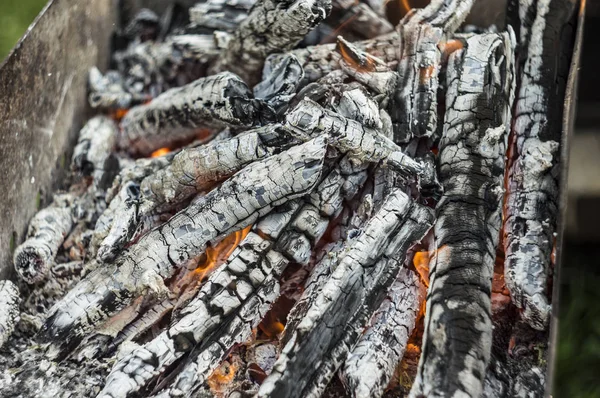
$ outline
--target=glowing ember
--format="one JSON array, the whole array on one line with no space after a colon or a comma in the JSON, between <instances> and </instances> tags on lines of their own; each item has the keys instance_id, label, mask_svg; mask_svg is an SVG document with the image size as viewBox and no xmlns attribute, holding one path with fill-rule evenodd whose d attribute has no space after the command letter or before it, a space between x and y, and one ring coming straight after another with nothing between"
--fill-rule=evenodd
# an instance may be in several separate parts
<instances>
[{"instance_id":1,"label":"glowing ember","mask_svg":"<svg viewBox=\"0 0 600 398\"><path fill-rule=\"evenodd\" d=\"M188 286L194 286L205 279L208 274L223 264L249 232L252 226L249 226L244 229L233 233L229 235L219 242L214 246L208 246L203 257L193 271L186 274L178 281L175 291L180 291Z\"/></svg>"},{"instance_id":2,"label":"glowing ember","mask_svg":"<svg viewBox=\"0 0 600 398\"><path fill-rule=\"evenodd\" d=\"M118 109L114 111L109 115L114 119L114 120L119 121L126 115L129 110L130 109Z\"/></svg>"},{"instance_id":3,"label":"glowing ember","mask_svg":"<svg viewBox=\"0 0 600 398\"><path fill-rule=\"evenodd\" d=\"M376 70L376 65L374 61L370 58L366 57L359 58L354 55L353 52L348 49L343 41L338 41L338 45L337 48L342 57L348 64L350 66L356 70L362 72L371 72Z\"/></svg>"},{"instance_id":4,"label":"glowing ember","mask_svg":"<svg viewBox=\"0 0 600 398\"><path fill-rule=\"evenodd\" d=\"M231 361L226 360L208 377L207 383L212 393L217 396L226 392L229 384L233 381L239 366L235 361Z\"/></svg>"},{"instance_id":5,"label":"glowing ember","mask_svg":"<svg viewBox=\"0 0 600 398\"><path fill-rule=\"evenodd\" d=\"M171 151L168 147L164 147L152 152L151 157L154 158L163 156L167 154Z\"/></svg>"},{"instance_id":6,"label":"glowing ember","mask_svg":"<svg viewBox=\"0 0 600 398\"><path fill-rule=\"evenodd\" d=\"M420 252L416 252L413 258L413 264L416 270L419 274L424 283L428 288L429 284L429 251L422 251Z\"/></svg>"}]
</instances>

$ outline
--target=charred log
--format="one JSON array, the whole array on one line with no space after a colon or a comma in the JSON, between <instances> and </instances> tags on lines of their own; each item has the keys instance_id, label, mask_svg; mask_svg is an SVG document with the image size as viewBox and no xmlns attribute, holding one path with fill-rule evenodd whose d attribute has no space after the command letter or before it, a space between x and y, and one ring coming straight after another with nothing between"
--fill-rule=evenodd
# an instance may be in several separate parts
<instances>
[{"instance_id":1,"label":"charred log","mask_svg":"<svg viewBox=\"0 0 600 398\"><path fill-rule=\"evenodd\" d=\"M38 212L31 221L28 228L27 239L19 246L15 250L13 257L14 266L20 278L30 284L43 280L48 272L60 247L73 225L73 218L71 212L71 205L75 198L69 194L56 196L52 205Z\"/></svg>"},{"instance_id":2,"label":"charred log","mask_svg":"<svg viewBox=\"0 0 600 398\"><path fill-rule=\"evenodd\" d=\"M2 347L14 330L19 320L19 305L21 301L19 290L15 284L8 280L0 281L0 347Z\"/></svg>"},{"instance_id":3,"label":"charred log","mask_svg":"<svg viewBox=\"0 0 600 398\"><path fill-rule=\"evenodd\" d=\"M475 36L467 40L467 48L450 54L448 66L445 124L440 146L440 179L445 192L436 207L437 220L434 227L435 251L429 263L430 286L428 292L424 336L418 374L411 391L411 397L428 396L448 397L459 395L477 397L481 395L492 342L491 299L491 284L501 221L501 206L504 165L507 132L510 127L510 106L513 97L514 85L513 37L510 32L502 34L488 34Z\"/></svg>"},{"instance_id":4,"label":"charred log","mask_svg":"<svg viewBox=\"0 0 600 398\"><path fill-rule=\"evenodd\" d=\"M523 318L534 328L542 330L547 327L551 310L546 291L557 220L559 149L562 133L562 110L569 60L572 33L569 24L573 16L575 5L573 1L553 0L543 0L536 2L521 3L519 7L521 40L522 46L520 56L523 67L513 126L513 158L508 173L507 211L505 225L505 278L513 303L523 310Z\"/></svg>"},{"instance_id":5,"label":"charred log","mask_svg":"<svg viewBox=\"0 0 600 398\"><path fill-rule=\"evenodd\" d=\"M398 67L399 81L391 116L397 125L395 133L397 142L404 142L413 137L428 137L436 133L437 123L437 92L439 84L438 76L440 68L441 53L438 47L450 37L466 17L472 6L474 0L434 0L427 7L411 11L399 24L399 29L401 41L400 46L402 53Z\"/></svg>"},{"instance_id":6,"label":"charred log","mask_svg":"<svg viewBox=\"0 0 600 398\"><path fill-rule=\"evenodd\" d=\"M248 88L238 77L230 73L223 73L201 79L180 88L172 89L155 98L151 103L133 108L127 114L121 123L122 131L118 141L119 147L132 153L141 154L148 154L177 140L188 140L194 137L202 127L242 126L249 127L259 125L272 120L272 110L262 102L253 98L252 92Z\"/></svg>"},{"instance_id":7,"label":"charred log","mask_svg":"<svg viewBox=\"0 0 600 398\"><path fill-rule=\"evenodd\" d=\"M101 268L84 279L60 302L53 308L42 332L44 339L67 349L74 344L95 325L128 305L132 300L146 291L160 296L167 290L162 280L171 276L175 270L189 260L201 254L209 241L243 228L251 224L274 207L303 194L312 189L320 178L326 148L323 139L316 139L262 161L253 163L226 181L222 185L177 214L166 223L146 235L117 258L114 263Z\"/></svg>"},{"instance_id":8,"label":"charred log","mask_svg":"<svg viewBox=\"0 0 600 398\"><path fill-rule=\"evenodd\" d=\"M252 85L258 81L258 77L267 56L273 53L291 50L305 35L328 15L331 9L331 0L298 0L282 3L271 0L259 0L252 9L249 15L234 32L227 48L212 68L213 71L229 70L241 76L243 80Z\"/></svg>"},{"instance_id":9,"label":"charred log","mask_svg":"<svg viewBox=\"0 0 600 398\"><path fill-rule=\"evenodd\" d=\"M394 282L390 287L387 297L372 317L369 326L356 345L346 360L341 370L342 377L351 396L357 398L381 397L392 378L397 365L403 356L410 336L415 326L416 318L425 295L425 289L414 272L407 269L401 269Z\"/></svg>"},{"instance_id":10,"label":"charred log","mask_svg":"<svg viewBox=\"0 0 600 398\"><path fill-rule=\"evenodd\" d=\"M279 396L294 397L317 396L323 391L358 339L369 318L383 300L387 288L391 283L400 267L407 248L415 241L421 239L431 225L434 216L426 209L412 203L407 196L398 191L394 191L380 210L368 223L360 236L342 257L338 266L316 300L311 306L303 320L299 323L280 355L271 373L260 387L258 397L275 397Z\"/></svg>"}]
</instances>

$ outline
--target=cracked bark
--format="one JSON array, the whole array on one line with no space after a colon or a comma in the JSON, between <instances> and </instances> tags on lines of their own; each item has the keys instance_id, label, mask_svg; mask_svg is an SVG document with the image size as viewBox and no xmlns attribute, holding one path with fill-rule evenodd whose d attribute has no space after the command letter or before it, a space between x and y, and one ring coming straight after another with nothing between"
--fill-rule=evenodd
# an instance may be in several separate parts
<instances>
[{"instance_id":1,"label":"cracked bark","mask_svg":"<svg viewBox=\"0 0 600 398\"><path fill-rule=\"evenodd\" d=\"M290 0L279 2L272 0L259 0L251 10L248 16L239 26L233 34L228 46L211 68L212 72L217 71L229 70L241 76L243 80L252 85L258 81L260 71L267 56L272 53L290 51L311 30L327 16L331 9L331 0Z\"/></svg>"},{"instance_id":2,"label":"cracked bark","mask_svg":"<svg viewBox=\"0 0 600 398\"><path fill-rule=\"evenodd\" d=\"M157 97L151 103L132 108L123 119L121 125L122 132L118 140L119 147L133 154L149 155L154 150L167 146L175 141L192 139L198 132L198 128L231 126L250 127L260 125L272 120L273 112L264 102L255 99L245 83L232 73L225 72L219 74L199 79L185 86L169 90Z\"/></svg>"},{"instance_id":3,"label":"cracked bark","mask_svg":"<svg viewBox=\"0 0 600 398\"><path fill-rule=\"evenodd\" d=\"M41 332L43 340L53 342L61 352L67 351L79 342L83 335L101 321L114 314L129 304L132 299L146 292L160 297L167 290L162 280L171 276L176 269L187 261L201 254L209 241L241 229L255 222L257 218L269 212L272 208L312 190L320 178L326 149L324 140L319 138L248 166L203 197L194 202L167 222L144 236L135 244L121 254L112 264L108 264L88 276L69 292L63 300L53 307Z\"/></svg>"},{"instance_id":4,"label":"cracked bark","mask_svg":"<svg viewBox=\"0 0 600 398\"><path fill-rule=\"evenodd\" d=\"M15 284L9 280L0 281L0 349L11 335L15 328L19 320L19 305L21 301L19 290Z\"/></svg>"},{"instance_id":5,"label":"cracked bark","mask_svg":"<svg viewBox=\"0 0 600 398\"><path fill-rule=\"evenodd\" d=\"M336 216L341 206L345 178L335 168L317 187L314 195L307 196L305 205L299 200L287 203L259 220L255 227L255 231L248 234L224 265L210 276L197 295L181 312L180 317L167 331L121 360L112 371L104 391L107 396L124 397L142 387L158 372L169 366L191 349L196 352L197 360L190 360L167 393L175 397L182 389L181 384L201 385L212 370L218 365L224 354L233 344L225 346L223 342L230 341L241 343L250 337L250 331L257 326L267 310L255 312L258 317L242 316L248 303L272 302L279 295L269 298L274 288L279 289L279 278L289 262L307 263L314 245L326 231L330 218ZM232 329L226 325L231 322L238 322L238 317L250 326L231 336L223 335ZM143 360L148 357L158 358L155 362Z\"/></svg>"},{"instance_id":6,"label":"cracked bark","mask_svg":"<svg viewBox=\"0 0 600 398\"><path fill-rule=\"evenodd\" d=\"M395 97L395 103L391 110L391 117L395 124L395 142L406 142L413 137L428 137L436 133L438 112L437 105L437 92L439 85L439 72L441 65L441 53L438 46L446 41L464 20L471 9L474 0L434 0L426 8L413 10L401 21L398 27L401 40L400 47L402 53L398 67L399 82Z\"/></svg>"},{"instance_id":7,"label":"cracked bark","mask_svg":"<svg viewBox=\"0 0 600 398\"><path fill-rule=\"evenodd\" d=\"M60 247L73 225L73 218L71 212L71 207L75 198L71 194L55 195L53 204L37 213L30 222L26 240L16 248L13 257L14 266L20 278L30 284L43 280L46 276Z\"/></svg>"},{"instance_id":8,"label":"cracked bark","mask_svg":"<svg viewBox=\"0 0 600 398\"><path fill-rule=\"evenodd\" d=\"M381 163L409 177L417 177L422 185L428 187L437 185L435 170L427 163L417 161L404 154L399 146L375 130L364 126L356 121L347 119L332 111L323 108L313 101L306 99L301 101L299 105L287 114L285 126L294 131L299 131L311 135L321 132L327 134L331 145L363 161Z\"/></svg>"},{"instance_id":9,"label":"cracked bark","mask_svg":"<svg viewBox=\"0 0 600 398\"><path fill-rule=\"evenodd\" d=\"M506 141L511 119L510 108L514 94L514 35L510 32L501 34L487 34L474 36L466 41L466 49L451 53L448 64L445 124L439 153L440 179L445 192L436 207L437 220L434 227L435 252L430 261L430 285L428 293L422 350L417 377L409 396L452 397L460 396L479 397L482 392L482 385L489 359L492 341L491 298L491 284L501 221L501 205Z\"/></svg>"},{"instance_id":10,"label":"cracked bark","mask_svg":"<svg viewBox=\"0 0 600 398\"><path fill-rule=\"evenodd\" d=\"M541 0L536 2L525 2L519 5L521 42L520 57L523 66L513 125L513 160L507 174L508 185L504 239L506 259L504 264L506 284L510 292L513 303L523 310L522 317L532 328L545 331L550 317L551 307L547 295L547 284L558 214L559 143L562 138L562 111L570 59L572 29L569 25L574 13L575 3L567 0Z\"/></svg>"},{"instance_id":11,"label":"cracked bark","mask_svg":"<svg viewBox=\"0 0 600 398\"><path fill-rule=\"evenodd\" d=\"M393 284L391 285L387 296L381 305L373 315L365 332L352 350L340 371L351 397L360 398L381 397L388 385L398 364L402 358L409 338L415 326L416 318L425 296L425 288L421 283L418 276L412 271L407 269L400 269Z\"/></svg>"},{"instance_id":12,"label":"cracked bark","mask_svg":"<svg viewBox=\"0 0 600 398\"><path fill-rule=\"evenodd\" d=\"M335 51L336 47L336 43L329 43L291 50L286 53L295 56L299 61L304 71L304 78L300 85L301 87L314 82L325 76L333 71L340 69L339 56ZM379 59L390 66L395 65L398 59L398 47L399 37L398 33L393 32L376 38L369 40L355 42L351 44L359 50L363 51ZM267 58L276 60L284 55L281 54L273 54Z\"/></svg>"},{"instance_id":13,"label":"cracked bark","mask_svg":"<svg viewBox=\"0 0 600 398\"><path fill-rule=\"evenodd\" d=\"M256 0L210 0L203 3L198 3L189 9L190 19L192 29L199 28L205 29L211 31L217 30L231 32L235 30L243 20L247 18L249 12L256 2Z\"/></svg>"},{"instance_id":14,"label":"cracked bark","mask_svg":"<svg viewBox=\"0 0 600 398\"><path fill-rule=\"evenodd\" d=\"M304 318L298 325L280 355L271 373L260 387L257 397L311 397L320 395L359 337L369 318L383 300L386 290L400 267L407 248L414 242L422 238L433 222L433 216L429 210L411 202L406 195L397 190L390 194L382 207L368 223L362 233L342 257L339 264Z\"/></svg>"},{"instance_id":15,"label":"cracked bark","mask_svg":"<svg viewBox=\"0 0 600 398\"><path fill-rule=\"evenodd\" d=\"M89 120L79 133L78 141L73 153L71 168L85 175L91 175L93 178L94 191L103 192L110 187L118 169L118 160L112 155L116 142L116 137L118 133L118 128L114 121L104 116L98 116Z\"/></svg>"}]
</instances>

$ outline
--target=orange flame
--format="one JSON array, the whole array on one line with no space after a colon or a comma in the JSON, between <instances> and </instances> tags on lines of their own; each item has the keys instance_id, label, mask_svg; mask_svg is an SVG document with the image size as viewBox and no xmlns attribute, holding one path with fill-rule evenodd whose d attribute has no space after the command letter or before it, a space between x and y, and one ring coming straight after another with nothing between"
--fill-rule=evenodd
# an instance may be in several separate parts
<instances>
[{"instance_id":1,"label":"orange flame","mask_svg":"<svg viewBox=\"0 0 600 398\"><path fill-rule=\"evenodd\" d=\"M167 154L171 151L170 148L166 147L164 147L152 152L151 157L154 158L163 156Z\"/></svg>"},{"instance_id":2,"label":"orange flame","mask_svg":"<svg viewBox=\"0 0 600 398\"><path fill-rule=\"evenodd\" d=\"M128 113L129 109L123 108L119 109L117 109L111 112L110 115L114 120L118 122Z\"/></svg>"},{"instance_id":3,"label":"orange flame","mask_svg":"<svg viewBox=\"0 0 600 398\"><path fill-rule=\"evenodd\" d=\"M219 242L214 246L208 246L202 261L198 263L195 269L183 276L177 284L178 290L189 285L194 285L194 282L200 282L204 280L209 273L224 263L250 231L252 226L248 226L242 230L232 233Z\"/></svg>"},{"instance_id":4,"label":"orange flame","mask_svg":"<svg viewBox=\"0 0 600 398\"><path fill-rule=\"evenodd\" d=\"M430 259L428 251L422 251L420 252L416 252L413 258L413 264L416 270L424 282L425 286L429 287L429 261Z\"/></svg>"},{"instance_id":5,"label":"orange flame","mask_svg":"<svg viewBox=\"0 0 600 398\"><path fill-rule=\"evenodd\" d=\"M207 382L211 391L215 396L219 396L227 391L227 386L234 380L237 371L240 366L233 361L230 362L226 360L208 377Z\"/></svg>"}]
</instances>

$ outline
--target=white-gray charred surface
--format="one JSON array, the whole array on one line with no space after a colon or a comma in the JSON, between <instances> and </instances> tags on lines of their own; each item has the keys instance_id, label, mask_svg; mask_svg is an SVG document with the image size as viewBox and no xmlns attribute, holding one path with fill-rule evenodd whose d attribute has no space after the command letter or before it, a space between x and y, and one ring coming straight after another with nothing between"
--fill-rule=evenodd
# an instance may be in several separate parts
<instances>
[{"instance_id":1,"label":"white-gray charred surface","mask_svg":"<svg viewBox=\"0 0 600 398\"><path fill-rule=\"evenodd\" d=\"M308 310L305 316L295 329L280 355L271 373L260 387L258 397L315 397L321 394L360 336L370 317L384 299L387 289L392 282L404 259L405 251L409 246L423 237L433 222L432 212L414 203L402 192L396 190L390 194L382 207L367 224L361 234L344 254L335 270L317 298Z\"/></svg>"},{"instance_id":2,"label":"white-gray charred surface","mask_svg":"<svg viewBox=\"0 0 600 398\"><path fill-rule=\"evenodd\" d=\"M343 59L339 62L342 70L357 80L377 93L389 96L395 91L398 80L398 74L390 69L385 62L359 49L352 44L345 40L340 36L338 36L336 49L341 55Z\"/></svg>"},{"instance_id":3,"label":"white-gray charred surface","mask_svg":"<svg viewBox=\"0 0 600 398\"><path fill-rule=\"evenodd\" d=\"M14 330L19 318L19 305L21 301L19 290L15 284L9 280L0 281L0 349L8 339Z\"/></svg>"},{"instance_id":4,"label":"white-gray charred surface","mask_svg":"<svg viewBox=\"0 0 600 398\"><path fill-rule=\"evenodd\" d=\"M205 196L199 199L165 223L145 235L135 244L119 255L113 263L103 266L80 282L67 296L52 309L43 330L44 339L67 348L76 343L95 325L127 306L131 300L145 292L161 296L166 290L162 279L171 277L176 269L203 252L208 242L236 231L254 223L258 218L277 206L306 193L314 188L321 176L326 149L325 140L318 138L279 154L249 165Z\"/></svg>"},{"instance_id":5,"label":"white-gray charred surface","mask_svg":"<svg viewBox=\"0 0 600 398\"><path fill-rule=\"evenodd\" d=\"M92 175L95 190L104 191L109 188L115 175L119 169L118 160L114 157L113 152L115 148L118 128L115 122L106 116L96 116L88 121L84 127L80 131L77 144L74 149L72 160L71 168L85 175Z\"/></svg>"},{"instance_id":6,"label":"white-gray charred surface","mask_svg":"<svg viewBox=\"0 0 600 398\"><path fill-rule=\"evenodd\" d=\"M568 25L573 15L575 3L568 0L541 0L536 2L523 2L519 5L521 42L520 55L523 66L519 90L516 102L513 129L513 157L508 174L505 227L505 278L513 303L523 310L522 317L533 328L544 330L548 324L551 308L547 295L547 285L558 212L559 144L562 138L562 113L565 88L570 59L570 29Z\"/></svg>"},{"instance_id":7,"label":"white-gray charred surface","mask_svg":"<svg viewBox=\"0 0 600 398\"><path fill-rule=\"evenodd\" d=\"M148 155L153 151L177 141L192 139L201 128L231 126L249 127L263 124L272 120L272 110L263 102L253 98L253 94L246 84L232 73L224 72L210 77L202 78L182 87L169 90L157 97L150 103L132 108L121 122L122 131L118 141L119 147L131 153Z\"/></svg>"},{"instance_id":8,"label":"white-gray charred surface","mask_svg":"<svg viewBox=\"0 0 600 398\"><path fill-rule=\"evenodd\" d=\"M286 115L286 126L292 130L311 135L321 132L328 135L330 144L343 152L347 152L351 156L366 162L380 162L410 177L418 177L422 186L436 186L435 170L428 164L413 159L403 153L402 149L393 142L372 128L366 127L357 121L348 119L335 112L323 108L313 101L306 99Z\"/></svg>"},{"instance_id":9,"label":"white-gray charred surface","mask_svg":"<svg viewBox=\"0 0 600 398\"><path fill-rule=\"evenodd\" d=\"M295 56L301 64L305 74L301 86L314 82L332 72L333 71L340 69L340 56L335 52L336 47L336 43L329 43L292 50L286 53ZM356 42L352 43L354 47L371 55L379 59L390 66L395 65L398 60L398 49L399 37L396 31L374 39ZM267 57L270 59L277 59L283 56L282 54L274 54Z\"/></svg>"},{"instance_id":10,"label":"white-gray charred surface","mask_svg":"<svg viewBox=\"0 0 600 398\"><path fill-rule=\"evenodd\" d=\"M136 93L130 93L125 90L122 76L116 71L109 71L103 75L98 68L92 67L89 72L88 80L88 84L90 92L88 98L89 103L92 108L105 109L109 110L126 109L145 102L151 99L150 94Z\"/></svg>"},{"instance_id":11,"label":"white-gray charred surface","mask_svg":"<svg viewBox=\"0 0 600 398\"><path fill-rule=\"evenodd\" d=\"M219 270L211 274L194 299L182 309L178 320L166 332L124 358L116 365L107 383L105 391L110 397L123 396L140 388L159 372L193 349L198 357L188 365L169 390L173 394L181 390L180 383L189 383L189 373L198 374L193 380L201 384L222 359L222 355L232 347L224 345L226 341L241 343L251 336L247 334L260 322L266 311L256 312L257 317L242 316L248 303L273 302L271 296L274 288L279 289L278 280L290 261L306 265L314 246L325 232L330 219L336 216L341 208L344 191L343 187L346 178L335 168L323 180L314 191L320 195L306 197L306 202L297 200L286 203L259 220L255 227L255 232L250 232ZM222 335L228 323L239 322L239 318L244 320L244 334L230 336ZM143 359L148 357L158 358L154 362ZM214 347L205 352L206 347Z\"/></svg>"},{"instance_id":12,"label":"white-gray charred surface","mask_svg":"<svg viewBox=\"0 0 600 398\"><path fill-rule=\"evenodd\" d=\"M259 0L252 8L247 18L243 20L233 34L228 46L221 56L211 68L216 71L228 70L237 74L250 84L258 82L265 58L272 53L290 51L309 32L327 16L331 9L331 0L288 0L284 1L264 0Z\"/></svg>"},{"instance_id":13,"label":"white-gray charred surface","mask_svg":"<svg viewBox=\"0 0 600 398\"><path fill-rule=\"evenodd\" d=\"M466 49L451 53L448 64L445 124L439 152L440 181L445 191L436 208L436 222L433 230L435 239L434 254L429 263L430 284L427 300L424 336L418 374L411 391L411 397L479 397L482 392L482 385L490 356L492 339L491 302L491 285L501 222L501 205L503 194L503 180L507 134L510 127L510 106L513 97L514 83L513 36L511 32L500 34L487 34L474 36L466 41Z\"/></svg>"},{"instance_id":14,"label":"white-gray charred surface","mask_svg":"<svg viewBox=\"0 0 600 398\"><path fill-rule=\"evenodd\" d=\"M396 142L405 142L413 137L428 137L436 132L438 115L437 102L437 92L439 84L439 74L441 66L441 50L437 47L449 38L468 15L474 0L434 0L426 8L413 10L401 21L398 27L401 39L400 48L402 53L398 67L399 82L391 115L396 125Z\"/></svg>"},{"instance_id":15,"label":"white-gray charred surface","mask_svg":"<svg viewBox=\"0 0 600 398\"><path fill-rule=\"evenodd\" d=\"M391 379L398 364L402 358L409 338L415 326L416 318L425 295L425 288L421 283L418 276L411 270L403 268L398 272L396 279L389 289L388 295L372 317L368 327L346 360L341 370L341 375L351 397L356 398L376 398L382 396Z\"/></svg>"},{"instance_id":16,"label":"white-gray charred surface","mask_svg":"<svg viewBox=\"0 0 600 398\"><path fill-rule=\"evenodd\" d=\"M71 207L74 197L69 194L56 196L52 205L38 212L30 221L26 241L16 248L13 257L14 267L21 279L30 284L43 280L53 263L59 248L70 231L73 225L73 218L71 212Z\"/></svg>"},{"instance_id":17,"label":"white-gray charred surface","mask_svg":"<svg viewBox=\"0 0 600 398\"><path fill-rule=\"evenodd\" d=\"M283 55L285 56L274 58L267 58L263 70L263 80L255 86L253 90L256 98L264 100L275 110L280 114L286 109L289 102L296 94L297 89L304 77L304 72L300 63L296 57L292 55Z\"/></svg>"},{"instance_id":18,"label":"white-gray charred surface","mask_svg":"<svg viewBox=\"0 0 600 398\"><path fill-rule=\"evenodd\" d=\"M239 25L247 16L252 7L257 2L254 0L209 0L205 2L198 3L189 9L190 21L192 25L192 29L200 28L210 30L226 31L230 32L236 29Z\"/></svg>"}]
</instances>

